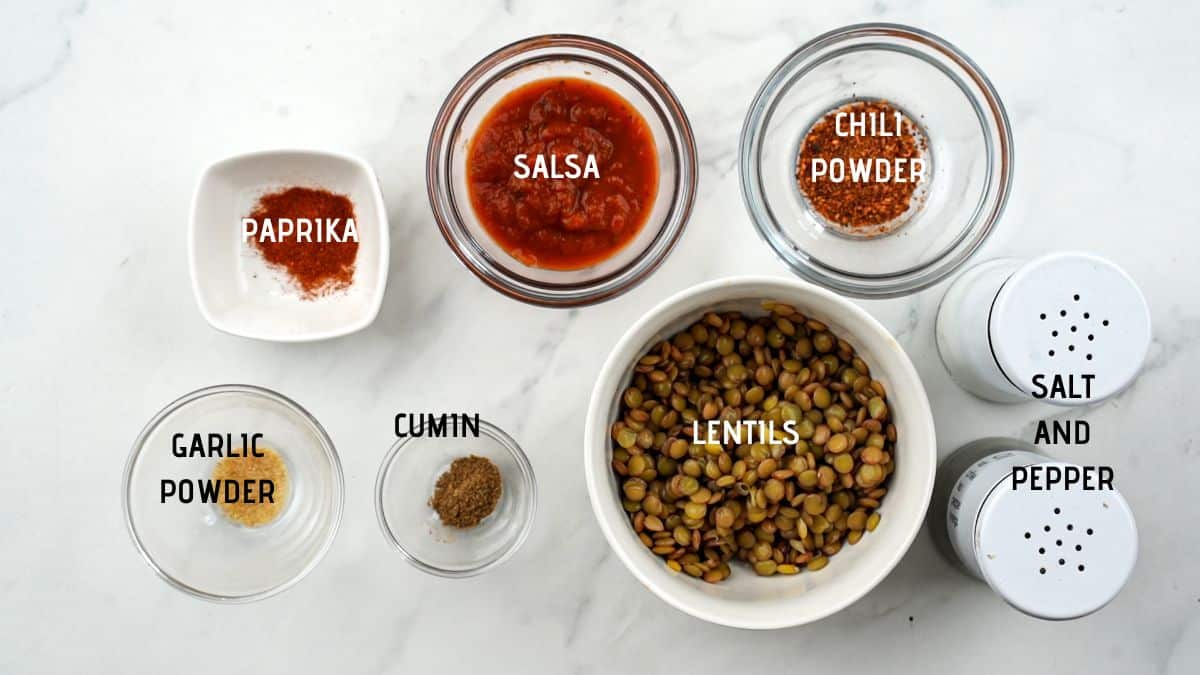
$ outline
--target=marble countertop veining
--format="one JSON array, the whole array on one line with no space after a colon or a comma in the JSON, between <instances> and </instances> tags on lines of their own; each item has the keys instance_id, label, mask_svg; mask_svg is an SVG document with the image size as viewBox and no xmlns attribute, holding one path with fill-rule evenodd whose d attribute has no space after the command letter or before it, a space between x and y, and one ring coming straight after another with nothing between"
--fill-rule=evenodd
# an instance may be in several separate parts
<instances>
[{"instance_id":1,"label":"marble countertop veining","mask_svg":"<svg viewBox=\"0 0 1200 675\"><path fill-rule=\"evenodd\" d=\"M1200 426L1194 382L1200 374L1200 309L1196 279L1200 226L1194 196L1200 165L1195 121L1198 5L1171 2L941 3L918 0L833 3L456 2L105 2L7 1L0 6L0 201L7 210L0 253L0 542L0 673L81 672L485 672L988 672L1124 674L1200 672L1200 508ZM753 233L739 195L735 150L743 115L761 80L785 55L811 37L840 25L876 19L913 24L948 38L983 66L1005 100L1015 129L1017 165L1012 197L1000 228L977 259L1081 248L1112 258L1136 277L1150 301L1156 336L1146 371L1126 393L1086 412L1096 439L1090 446L1055 450L1062 458L1110 464L1140 523L1141 555L1131 583L1109 607L1083 620L1051 624L1022 616L940 558L924 532L896 570L868 596L830 619L799 629L757 633L714 627L677 612L640 587L609 551L586 502L579 445L590 384L623 328L666 295L708 278L745 273L789 274ZM632 293L597 307L561 312L519 305L487 289L457 263L434 226L424 188L424 151L433 116L452 83L485 52L522 36L549 31L583 32L616 41L643 57L667 79L688 111L698 139L701 171L695 212L679 247L656 274ZM309 578L282 596L247 606L219 606L191 599L154 578L124 532L118 487L129 445L145 421L166 402L193 388L232 381L263 384L297 399L320 419L340 447L347 487L344 522L331 553ZM361 153L379 172L392 224L392 269L383 311L372 327L351 337L315 344L269 344L225 336L204 324L189 290L184 234L191 190L206 162L237 151L283 146L331 147ZM536 466L542 505L531 539L510 563L482 578L451 581L424 576L386 547L374 518L371 488L397 410L477 410L518 437ZM944 285L905 299L862 303L898 335L923 377L936 415L941 454L984 434L1029 437L1035 420L1056 413L1042 404L996 407L964 395L945 375L933 346L932 319Z\"/></svg>"}]
</instances>

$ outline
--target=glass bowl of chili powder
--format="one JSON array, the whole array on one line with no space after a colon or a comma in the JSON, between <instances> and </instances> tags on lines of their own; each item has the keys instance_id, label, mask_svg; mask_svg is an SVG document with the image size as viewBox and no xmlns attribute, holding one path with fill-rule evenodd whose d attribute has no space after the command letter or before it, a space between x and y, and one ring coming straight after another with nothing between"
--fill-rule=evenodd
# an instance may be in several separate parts
<instances>
[{"instance_id":1,"label":"glass bowl of chili powder","mask_svg":"<svg viewBox=\"0 0 1200 675\"><path fill-rule=\"evenodd\" d=\"M452 89L435 120L427 153L427 189L442 234L460 260L487 285L511 297L542 306L577 307L613 298L637 285L665 260L682 233L692 209L697 177L696 145L684 109L661 77L643 61L616 45L579 35L543 35L522 40L497 50L472 67ZM588 157L596 159L589 172Z\"/></svg>"},{"instance_id":2,"label":"glass bowl of chili powder","mask_svg":"<svg viewBox=\"0 0 1200 675\"><path fill-rule=\"evenodd\" d=\"M878 298L901 296L924 289L951 275L983 244L1000 219L1010 191L1013 167L1013 139L1005 109L992 83L971 59L947 41L921 30L894 24L861 24L841 28L815 38L788 56L766 79L747 113L740 141L739 158L743 197L758 233L797 275L852 297ZM870 231L848 232L850 223L833 223L816 207L798 177L808 139L821 136L832 112L853 109L899 111L925 162L926 172L915 192L905 196L901 216ZM878 212L884 204L877 200L865 205ZM844 213L865 204L847 204Z\"/></svg>"}]
</instances>

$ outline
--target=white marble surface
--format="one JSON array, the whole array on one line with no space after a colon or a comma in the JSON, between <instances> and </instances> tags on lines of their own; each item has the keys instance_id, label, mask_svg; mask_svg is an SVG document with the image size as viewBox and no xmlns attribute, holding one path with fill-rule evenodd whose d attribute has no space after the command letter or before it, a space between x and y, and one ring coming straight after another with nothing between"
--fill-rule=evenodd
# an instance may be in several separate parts
<instances>
[{"instance_id":1,"label":"white marble surface","mask_svg":"<svg viewBox=\"0 0 1200 675\"><path fill-rule=\"evenodd\" d=\"M1017 2L690 3L438 2L6 2L0 4L0 199L5 211L0 266L0 673L49 672L605 672L903 672L1200 673L1199 416L1194 383L1200 372L1200 302L1196 297L1197 217L1197 7L1181 3ZM1140 282L1152 305L1155 339L1148 368L1129 392L1088 413L1098 441L1059 456L1110 464L1141 525L1141 557L1131 583L1109 608L1083 620L1055 625L1023 617L939 558L926 534L880 588L834 618L801 629L755 633L718 628L678 613L639 587L609 551L593 520L583 485L579 443L590 384L622 327L666 295L708 278L749 272L788 274L751 230L738 191L735 150L743 114L761 80L789 51L822 31L861 20L899 20L942 34L968 52L995 81L1015 125L1017 171L1007 215L982 257L1082 247L1115 259ZM692 117L702 159L698 202L682 242L660 271L634 292L601 306L572 312L525 307L488 290L456 262L435 228L425 196L423 160L428 128L446 90L481 54L513 39L547 30L583 32L615 40L643 57L666 76ZM348 493L342 530L326 561L297 588L250 606L217 606L186 597L157 580L134 551L123 528L118 487L128 447L148 416L184 391L229 380L256 383L286 392L318 415L341 449ZM392 220L392 271L382 314L368 330L344 339L308 345L265 344L221 335L202 322L189 289L183 237L191 189L206 161L241 150L306 144L361 152L379 172ZM515 434L530 454L540 482L542 506L532 538L508 565L482 578L455 582L424 576L384 545L371 505L373 481L398 409L477 409ZM1030 436L1032 422L1055 411L1035 404L998 408L967 397L948 380L932 348L932 316L944 285L911 298L866 305L900 337L925 380L937 418L942 453L983 434Z\"/></svg>"}]
</instances>

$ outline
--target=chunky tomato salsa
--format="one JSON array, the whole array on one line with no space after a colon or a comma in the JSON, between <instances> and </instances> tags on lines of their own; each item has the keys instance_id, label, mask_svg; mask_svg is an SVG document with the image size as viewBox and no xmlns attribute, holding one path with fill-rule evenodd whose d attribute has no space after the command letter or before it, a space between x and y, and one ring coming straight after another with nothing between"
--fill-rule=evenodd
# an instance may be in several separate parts
<instances>
[{"instance_id":1,"label":"chunky tomato salsa","mask_svg":"<svg viewBox=\"0 0 1200 675\"><path fill-rule=\"evenodd\" d=\"M556 78L530 82L509 93L488 112L469 146L467 159L468 191L474 211L489 235L507 252L528 266L565 270L582 268L604 261L628 244L645 224L655 199L658 181L658 161L653 135L644 118L629 102L610 89L579 78Z\"/></svg>"}]
</instances>

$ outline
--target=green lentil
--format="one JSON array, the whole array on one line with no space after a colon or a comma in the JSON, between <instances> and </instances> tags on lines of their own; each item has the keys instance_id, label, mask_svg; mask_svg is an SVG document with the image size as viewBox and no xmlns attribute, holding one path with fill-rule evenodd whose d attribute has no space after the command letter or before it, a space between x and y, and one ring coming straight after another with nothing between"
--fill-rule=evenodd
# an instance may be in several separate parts
<instances>
[{"instance_id":1,"label":"green lentil","mask_svg":"<svg viewBox=\"0 0 1200 675\"><path fill-rule=\"evenodd\" d=\"M866 531L872 532L876 529L881 519L881 514L878 512L873 512L868 518L866 524Z\"/></svg>"}]
</instances>

